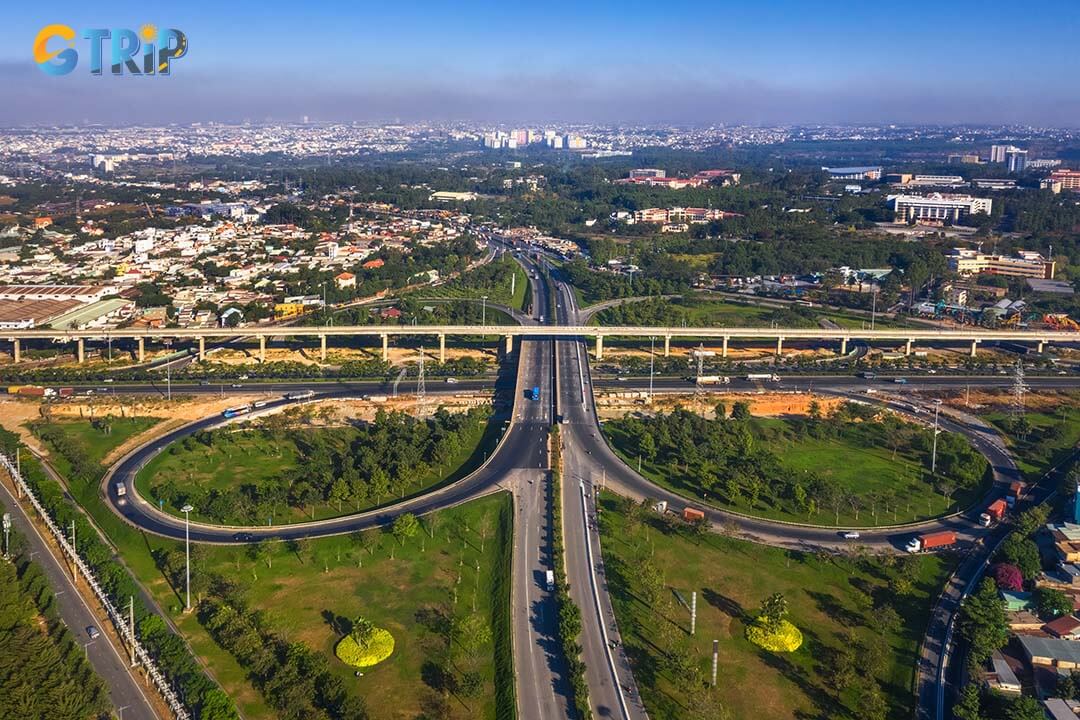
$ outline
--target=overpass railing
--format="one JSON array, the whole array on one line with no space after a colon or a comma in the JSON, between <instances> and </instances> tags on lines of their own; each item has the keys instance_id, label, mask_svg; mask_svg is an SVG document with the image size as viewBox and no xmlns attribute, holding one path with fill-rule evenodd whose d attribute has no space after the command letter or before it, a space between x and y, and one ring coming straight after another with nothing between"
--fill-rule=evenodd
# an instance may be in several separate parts
<instances>
[{"instance_id":1,"label":"overpass railing","mask_svg":"<svg viewBox=\"0 0 1080 720\"><path fill-rule=\"evenodd\" d=\"M118 634L128 642L137 661L142 664L160 694L178 720L190 720L190 714L165 676L158 668L154 660L134 635L134 629L129 626L122 615L98 581L91 569L78 554L72 544L35 495L31 487L22 477L13 461L6 455L0 453L0 464L9 474L17 486L26 496L64 552L71 558L75 566L106 611Z\"/></svg>"}]
</instances>

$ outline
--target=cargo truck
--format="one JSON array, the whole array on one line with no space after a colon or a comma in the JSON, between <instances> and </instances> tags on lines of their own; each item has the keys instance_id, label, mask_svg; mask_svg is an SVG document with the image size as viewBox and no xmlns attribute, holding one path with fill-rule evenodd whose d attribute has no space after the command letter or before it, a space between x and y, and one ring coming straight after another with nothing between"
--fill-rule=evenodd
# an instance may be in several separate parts
<instances>
[{"instance_id":1,"label":"cargo truck","mask_svg":"<svg viewBox=\"0 0 1080 720\"><path fill-rule=\"evenodd\" d=\"M308 399L314 397L314 391L310 390L305 391L297 392L290 393L285 396L287 400L299 400Z\"/></svg>"},{"instance_id":2,"label":"cargo truck","mask_svg":"<svg viewBox=\"0 0 1080 720\"><path fill-rule=\"evenodd\" d=\"M1007 507L1012 508L1015 504L1025 487L1025 483L1019 481L1015 481L1010 484L1006 499Z\"/></svg>"},{"instance_id":3,"label":"cargo truck","mask_svg":"<svg viewBox=\"0 0 1080 720\"><path fill-rule=\"evenodd\" d=\"M905 550L910 553L917 553L950 546L956 543L956 533L952 531L941 531L943 532L930 533L917 536L909 541L905 547Z\"/></svg>"},{"instance_id":4,"label":"cargo truck","mask_svg":"<svg viewBox=\"0 0 1080 720\"><path fill-rule=\"evenodd\" d=\"M992 503L985 512L981 513L980 518L980 524L984 527L988 527L993 523L1001 521L1006 512L1007 504L1004 499L998 499Z\"/></svg>"},{"instance_id":5,"label":"cargo truck","mask_svg":"<svg viewBox=\"0 0 1080 720\"><path fill-rule=\"evenodd\" d=\"M704 512L695 508L688 507L683 509L682 517L685 522L693 522L703 520L705 516Z\"/></svg>"},{"instance_id":6,"label":"cargo truck","mask_svg":"<svg viewBox=\"0 0 1080 720\"><path fill-rule=\"evenodd\" d=\"M746 379L751 382L758 381L779 382L780 378L779 375L766 373L753 373L747 375Z\"/></svg>"},{"instance_id":7,"label":"cargo truck","mask_svg":"<svg viewBox=\"0 0 1080 720\"><path fill-rule=\"evenodd\" d=\"M540 398L540 389L538 386L534 386L531 391L530 398L534 401L538 401Z\"/></svg>"},{"instance_id":8,"label":"cargo truck","mask_svg":"<svg viewBox=\"0 0 1080 720\"><path fill-rule=\"evenodd\" d=\"M725 385L730 384L730 377L726 376L710 375L704 375L695 379L698 385Z\"/></svg>"},{"instance_id":9,"label":"cargo truck","mask_svg":"<svg viewBox=\"0 0 1080 720\"><path fill-rule=\"evenodd\" d=\"M553 570L546 570L546 587L549 592L553 592L555 589L555 578Z\"/></svg>"},{"instance_id":10,"label":"cargo truck","mask_svg":"<svg viewBox=\"0 0 1080 720\"><path fill-rule=\"evenodd\" d=\"M126 495L126 485L122 482L118 482L114 484L117 497L122 497Z\"/></svg>"}]
</instances>

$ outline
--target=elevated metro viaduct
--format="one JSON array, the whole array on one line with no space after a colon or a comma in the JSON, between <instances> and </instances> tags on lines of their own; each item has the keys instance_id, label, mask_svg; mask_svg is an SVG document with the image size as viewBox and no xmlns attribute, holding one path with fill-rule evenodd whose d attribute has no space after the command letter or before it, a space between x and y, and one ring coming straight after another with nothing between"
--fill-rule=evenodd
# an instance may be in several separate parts
<instances>
[{"instance_id":1,"label":"elevated metro viaduct","mask_svg":"<svg viewBox=\"0 0 1080 720\"><path fill-rule=\"evenodd\" d=\"M258 326L242 328L198 328L58 330L50 329L8 330L2 334L12 343L14 361L21 361L21 341L33 339L75 343L79 363L85 360L86 341L130 340L137 342L138 359L144 362L146 341L188 340L198 344L198 359L205 360L207 339L258 338L259 360L265 362L267 338L319 338L322 361L326 359L327 339L331 337L377 337L381 339L383 360L388 360L389 344L391 336L430 336L438 339L440 361L445 361L446 336L503 336L508 349L514 337L590 337L595 339L596 357L602 360L604 337L630 337L663 339L664 356L668 356L672 338L717 339L722 341L722 356L726 356L730 340L775 340L777 354L782 354L784 341L795 340L836 343L844 355L850 340L902 342L910 355L913 343L970 344L972 357L980 343L999 341L1031 344L1041 353L1047 343L1064 344L1080 343L1080 332L972 329L958 330L912 329L856 330L852 329L695 327L499 325L473 326L451 325L423 326L349 326L327 327Z\"/></svg>"}]
</instances>

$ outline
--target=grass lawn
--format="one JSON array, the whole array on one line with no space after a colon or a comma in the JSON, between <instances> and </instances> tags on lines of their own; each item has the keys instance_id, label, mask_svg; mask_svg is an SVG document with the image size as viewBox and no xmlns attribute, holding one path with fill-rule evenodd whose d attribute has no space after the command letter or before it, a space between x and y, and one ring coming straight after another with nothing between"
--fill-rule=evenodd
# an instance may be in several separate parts
<instances>
[{"instance_id":1,"label":"grass lawn","mask_svg":"<svg viewBox=\"0 0 1080 720\"><path fill-rule=\"evenodd\" d=\"M713 299L714 296L690 294L681 299L671 299L662 306L663 317L642 317L629 324L683 325L694 327L714 326L737 327L767 327L780 315L784 326L807 328L820 327L819 319L829 319L841 327L858 329L870 325L870 319L856 314L815 307L810 308L791 305L783 307L775 307ZM589 322L594 325L608 325L615 326L628 323L621 321L622 315L617 307L596 314ZM877 325L884 327L896 327L906 323L878 317ZM631 304L628 313L634 310Z\"/></svg>"},{"instance_id":2,"label":"grass lawn","mask_svg":"<svg viewBox=\"0 0 1080 720\"><path fill-rule=\"evenodd\" d=\"M765 497L753 506L745 496L737 503L729 503L718 497L701 498L696 478L684 476L682 469L656 462L641 461L640 474L659 485L697 501L751 515L788 521L821 525L860 526L887 525L919 520L964 508L981 498L986 489L983 485L966 492L957 492L949 502L923 480L924 473L922 459L909 452L899 451L894 459L890 448L866 447L844 438L790 437L775 431L765 443L780 458L785 470L793 474L809 472L832 478L848 492L861 497L863 505L857 511L848 506L841 509L838 518L833 509L823 507L810 517L767 503ZM636 439L628 436L616 423L604 423L604 431L620 459L637 469ZM761 430L779 430L788 424L784 419L754 418L753 422Z\"/></svg>"},{"instance_id":3,"label":"grass lawn","mask_svg":"<svg viewBox=\"0 0 1080 720\"><path fill-rule=\"evenodd\" d=\"M163 418L147 417L135 417L121 418L113 417L108 421L107 430L103 427L96 427L88 420L72 420L62 419L53 421L54 425L61 430L68 439L78 444L92 463L100 463L109 453L132 437L151 428L161 422Z\"/></svg>"},{"instance_id":4,"label":"grass lawn","mask_svg":"<svg viewBox=\"0 0 1080 720\"><path fill-rule=\"evenodd\" d=\"M287 431L284 439L275 441L258 432L237 433L231 442L208 447L200 442L187 449L179 442L155 456L136 476L136 488L143 497L152 498L151 487L172 477L180 487L203 486L207 489L226 489L237 483L258 483L280 476L295 466L299 455L297 444L304 433L330 434L334 442L345 449L358 433L351 428L294 429ZM432 467L427 474L410 485L405 497L411 497L466 476L481 464L496 445L501 434L502 422L497 419L481 424L465 439L456 455L442 468ZM379 501L371 501L357 506L320 503L314 507L314 519L310 508L283 507L280 515L274 517L274 524L294 523L335 517L363 511L400 501L402 496L385 496ZM181 518L176 508L165 502L164 510ZM191 519L212 520L200 514L197 507ZM239 518L232 524L243 524Z\"/></svg>"},{"instance_id":5,"label":"grass lawn","mask_svg":"<svg viewBox=\"0 0 1080 720\"><path fill-rule=\"evenodd\" d=\"M629 527L613 494L602 498L601 530L615 612L647 710L654 720L699 717L682 703L687 694L677 686L660 650L672 646L684 650L705 681L710 677L713 639L719 641L718 684L713 692L733 718L857 718L858 687L836 690L835 655L844 648L884 641L882 659L875 673L856 649L855 670L863 683L872 675L880 687L892 718L911 718L917 647L927 623L932 602L952 567L948 558L932 555L901 559L910 586L898 593L888 582L902 570L883 567L884 561L810 554L767 547L712 534L694 540L661 524L656 516L637 528ZM745 640L745 628L767 596L777 591L787 599L790 621L804 633L803 646L791 654L772 654ZM647 562L665 575L661 601L646 605L639 568ZM688 603L692 592L698 592L696 636L689 636L689 613L676 599L676 590ZM891 605L900 619L884 627L876 620L884 606ZM846 627L851 627L854 638L842 636Z\"/></svg>"},{"instance_id":6,"label":"grass lawn","mask_svg":"<svg viewBox=\"0 0 1080 720\"><path fill-rule=\"evenodd\" d=\"M1018 437L1016 428L1012 424L1009 412L995 411L986 413L981 416L1002 432L1016 459L1018 467L1029 482L1037 481L1049 470L1069 455L1080 443L1080 409L1077 405L1076 394L1064 397L1054 412L1026 412L1025 416L1030 428L1026 437Z\"/></svg>"},{"instance_id":7,"label":"grass lawn","mask_svg":"<svg viewBox=\"0 0 1080 720\"><path fill-rule=\"evenodd\" d=\"M529 291L529 278L522 267L507 257L505 261L496 261L491 264L466 273L462 276L435 287L423 288L408 293L409 296L417 298L478 299L487 294L489 302L505 305L515 309L523 310L532 297ZM488 286L486 282L481 286L477 286L472 280L471 273L486 273L493 268L504 268L495 286Z\"/></svg>"}]
</instances>

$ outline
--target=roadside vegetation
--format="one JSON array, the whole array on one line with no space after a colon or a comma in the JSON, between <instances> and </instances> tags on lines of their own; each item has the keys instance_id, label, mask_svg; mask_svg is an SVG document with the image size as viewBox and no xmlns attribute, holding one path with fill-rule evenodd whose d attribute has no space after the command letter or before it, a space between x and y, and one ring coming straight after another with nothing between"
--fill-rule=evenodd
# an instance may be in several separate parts
<instances>
[{"instance_id":1,"label":"roadside vegetation","mask_svg":"<svg viewBox=\"0 0 1080 720\"><path fill-rule=\"evenodd\" d=\"M201 720L235 720L239 717L231 694L226 694L198 663L184 639L177 635L144 599L134 577L144 580L146 576L131 566L117 561L114 549L97 534L95 526L104 529L112 543L121 548L126 546L134 550L133 556L125 556L125 560L138 560L142 553L142 570L153 570L153 564L146 551L146 536L134 530L110 512L101 501L97 489L103 467L93 476L87 469L83 475L65 475L66 488L52 478L39 461L26 450L15 433L0 428L0 451L12 457L21 448L23 477L56 523L63 527L75 525L77 551L90 567L115 606L122 607L133 597L137 637L157 661L161 670ZM58 466L70 470L59 454L53 454ZM79 505L93 518L94 524L79 509Z\"/></svg>"},{"instance_id":2,"label":"roadside vegetation","mask_svg":"<svg viewBox=\"0 0 1080 720\"><path fill-rule=\"evenodd\" d=\"M148 538L157 570L144 580L155 597L175 614L177 623L249 718L375 718L429 717L509 719L515 717L510 630L510 581L511 504L503 493L420 518L402 514L391 526L338 537L282 543L261 542L243 547L192 546L192 615L183 615L184 544ZM342 641L359 635L379 661L373 662L360 651L341 656ZM125 553L147 553L145 548L125 548ZM393 638L388 646L380 629Z\"/></svg>"},{"instance_id":3,"label":"roadside vegetation","mask_svg":"<svg viewBox=\"0 0 1080 720\"><path fill-rule=\"evenodd\" d=\"M769 717L788 717L875 720L910 718L913 711L913 686L917 652L933 600L952 567L949 556L839 555L803 553L758 545L707 532L700 524L687 524L669 515L660 516L646 506L604 493L600 523L609 585L619 626L647 711L656 720ZM750 627L775 621L781 645L768 650L757 646L746 634ZM717 685L710 688L713 639L719 642ZM689 605L693 591L697 593L697 631L691 636ZM802 633L801 646L793 640L788 625Z\"/></svg>"},{"instance_id":4,"label":"roadside vegetation","mask_svg":"<svg viewBox=\"0 0 1080 720\"><path fill-rule=\"evenodd\" d=\"M1026 480L1035 481L1063 460L1073 453L1080 440L1080 408L1075 394L1063 395L1053 410L1025 412L1022 416L1003 411L987 412L983 417L1006 435L1018 465Z\"/></svg>"},{"instance_id":5,"label":"roadside vegetation","mask_svg":"<svg viewBox=\"0 0 1080 720\"><path fill-rule=\"evenodd\" d=\"M936 474L930 474L932 431L869 406L845 402L826 417L815 402L806 417L772 419L751 417L747 403L737 401L730 410L718 403L712 420L682 409L652 417L626 417L605 422L603 430L622 459L654 482L699 501L751 515L818 525L871 526L908 522L966 507L979 499L986 490L988 463L960 434L939 434Z\"/></svg>"},{"instance_id":6,"label":"roadside vegetation","mask_svg":"<svg viewBox=\"0 0 1080 720\"><path fill-rule=\"evenodd\" d=\"M348 426L312 427L311 407L274 414L240 425L201 431L178 441L151 460L139 473L135 481L139 491L175 515L186 503L194 507L193 518L234 525L299 522L360 512L422 492L465 475L480 464L496 442L499 429L490 423L490 408L482 407L455 414L441 408L429 418L419 419L405 413L379 411L372 423L358 422Z\"/></svg>"},{"instance_id":7,"label":"roadside vegetation","mask_svg":"<svg viewBox=\"0 0 1080 720\"><path fill-rule=\"evenodd\" d=\"M0 631L0 646L5 650L0 655L0 718L66 718L72 720L87 720L106 716L111 706L106 687L87 660L80 645L59 614L54 593L40 566L32 561L18 532L12 531L10 537L11 561L0 561Z\"/></svg>"}]
</instances>

